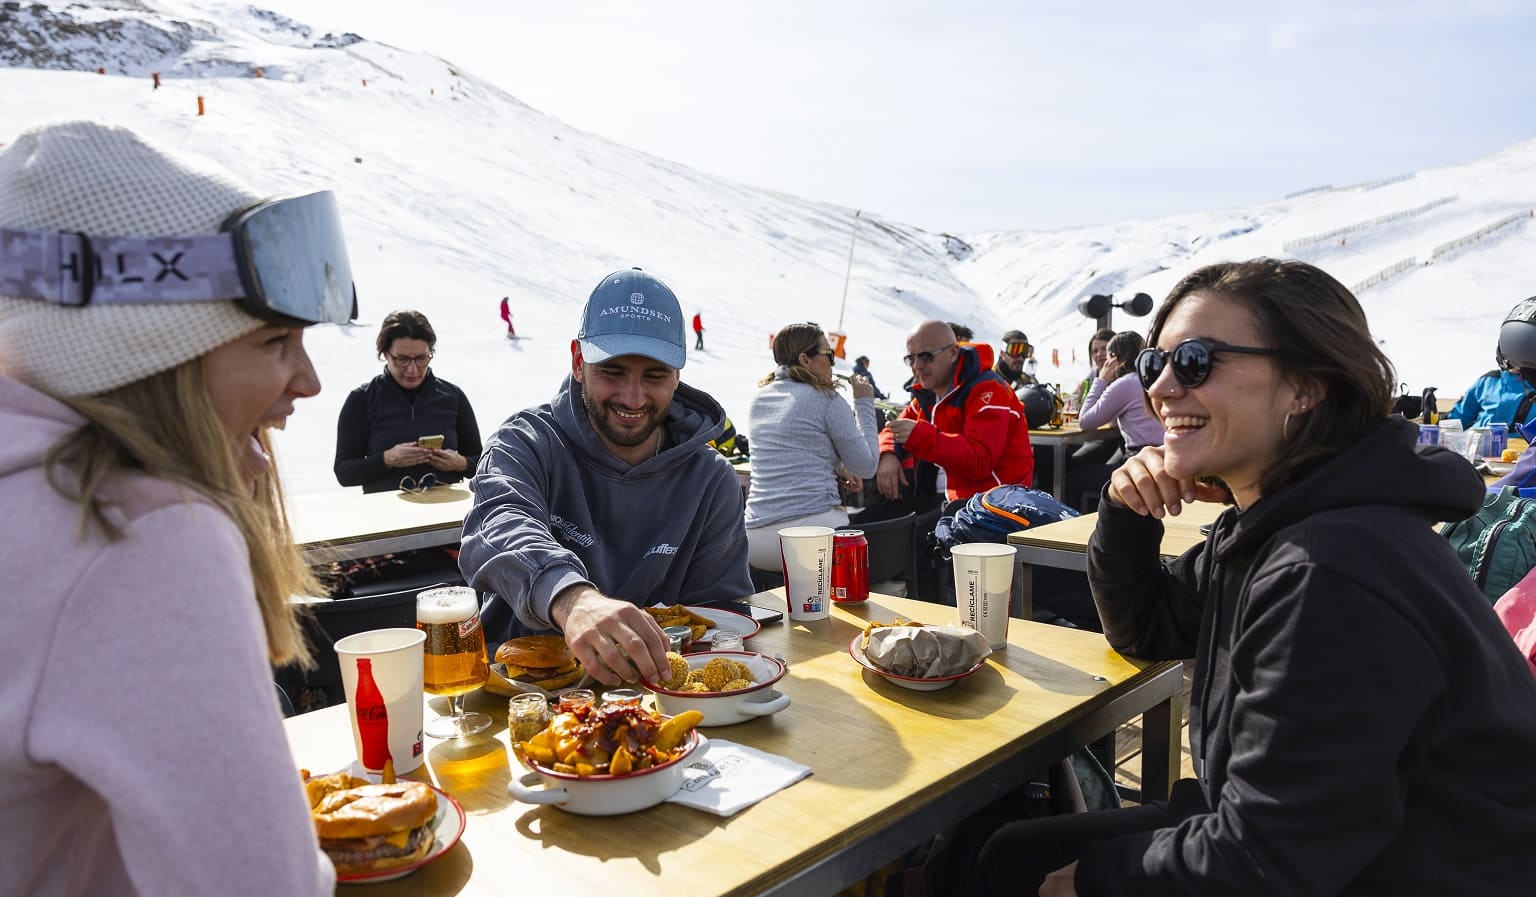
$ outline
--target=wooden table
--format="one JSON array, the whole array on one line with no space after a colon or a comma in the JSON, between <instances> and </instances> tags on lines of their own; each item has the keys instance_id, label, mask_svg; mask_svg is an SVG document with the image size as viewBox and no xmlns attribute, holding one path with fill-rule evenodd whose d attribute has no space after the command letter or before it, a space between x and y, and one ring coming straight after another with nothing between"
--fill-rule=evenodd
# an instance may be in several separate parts
<instances>
[{"instance_id":1,"label":"wooden table","mask_svg":"<svg viewBox=\"0 0 1536 897\"><path fill-rule=\"evenodd\" d=\"M1012 595L1014 605L1010 610L1011 615L1029 620L1032 610L1032 566L1037 565L1086 572L1086 546L1096 526L1098 513L1094 512L1070 519L1017 531L1008 535L1008 544L1015 546L1015 585ZM1205 539L1198 527L1213 521L1229 506L1210 502L1195 502L1184 506L1180 515L1163 517L1164 533L1159 552L1165 559L1177 557Z\"/></svg>"},{"instance_id":2,"label":"wooden table","mask_svg":"<svg viewBox=\"0 0 1536 897\"><path fill-rule=\"evenodd\" d=\"M358 489L337 489L290 496L286 502L295 543L304 549L306 562L313 564L460 543L463 521L472 506L472 496L466 482L452 485L441 485L422 493L384 492L365 494Z\"/></svg>"},{"instance_id":3,"label":"wooden table","mask_svg":"<svg viewBox=\"0 0 1536 897\"><path fill-rule=\"evenodd\" d=\"M1032 447L1049 446L1054 454L1053 482L1050 490L1051 494L1064 503L1074 505L1065 495L1067 449L1071 446L1118 435L1118 430L1107 428L1085 431L1073 422L1060 427L1028 430Z\"/></svg>"},{"instance_id":4,"label":"wooden table","mask_svg":"<svg viewBox=\"0 0 1536 897\"><path fill-rule=\"evenodd\" d=\"M1132 661L1113 652L1100 635L1012 619L1007 650L995 653L977 674L943 691L909 692L865 671L847 655L847 645L869 619L915 618L942 624L953 621L953 608L878 595L859 608L836 607L826 622L769 624L747 647L787 658L791 672L778 686L794 703L776 715L735 726L705 729L705 734L792 758L813 768L812 776L727 819L668 803L624 817L585 817L516 802L506 793L506 783L523 769L510 752L505 725L506 701L477 691L465 703L493 716L492 734L458 742L427 740L427 763L412 776L446 789L464 805L469 818L461 844L406 879L369 886L368 895L617 894L626 897L710 897L714 895L833 896L1083 744L1094 741L1141 713L1146 721L1143 767L1148 794L1166 794L1178 770L1181 664ZM353 759L348 719L344 704L285 721L298 765L317 770L338 768ZM782 589L753 596L754 603L783 607ZM446 709L446 699L432 699L428 714Z\"/></svg>"}]
</instances>

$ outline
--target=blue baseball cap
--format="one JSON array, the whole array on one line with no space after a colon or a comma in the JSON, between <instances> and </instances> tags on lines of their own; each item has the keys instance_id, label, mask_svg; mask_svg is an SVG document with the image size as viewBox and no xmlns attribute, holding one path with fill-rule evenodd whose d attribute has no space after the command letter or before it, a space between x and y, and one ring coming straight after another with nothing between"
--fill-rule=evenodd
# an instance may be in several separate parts
<instances>
[{"instance_id":1,"label":"blue baseball cap","mask_svg":"<svg viewBox=\"0 0 1536 897\"><path fill-rule=\"evenodd\" d=\"M686 346L683 317L680 305L672 290L659 280L638 268L613 273L604 278L592 292L584 309L581 329L577 335L585 362L596 363L615 356L642 355L677 369L683 368L686 360Z\"/></svg>"}]
</instances>

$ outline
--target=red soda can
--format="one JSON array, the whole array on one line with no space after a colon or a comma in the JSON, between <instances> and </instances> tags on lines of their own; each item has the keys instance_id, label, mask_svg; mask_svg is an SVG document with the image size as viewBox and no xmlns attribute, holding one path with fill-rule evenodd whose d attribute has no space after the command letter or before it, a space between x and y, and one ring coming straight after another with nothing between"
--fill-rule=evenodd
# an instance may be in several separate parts
<instances>
[{"instance_id":1,"label":"red soda can","mask_svg":"<svg viewBox=\"0 0 1536 897\"><path fill-rule=\"evenodd\" d=\"M854 604L866 601L869 595L868 572L868 542L861 530L837 531L834 536L834 552L832 576L832 600L839 604Z\"/></svg>"}]
</instances>

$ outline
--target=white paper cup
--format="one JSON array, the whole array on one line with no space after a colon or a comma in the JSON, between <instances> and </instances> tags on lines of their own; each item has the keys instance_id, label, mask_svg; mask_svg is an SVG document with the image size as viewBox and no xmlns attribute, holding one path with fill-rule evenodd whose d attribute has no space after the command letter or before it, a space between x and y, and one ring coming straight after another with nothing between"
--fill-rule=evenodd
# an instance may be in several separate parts
<instances>
[{"instance_id":1,"label":"white paper cup","mask_svg":"<svg viewBox=\"0 0 1536 897\"><path fill-rule=\"evenodd\" d=\"M359 763L369 772L382 772L382 763L376 750L365 752L357 702L359 659L368 659L372 677L382 699L387 714L388 752L397 775L413 771L423 764L423 686L425 633L418 629L395 628L368 631L345 637L335 643ZM365 755L375 762L371 765L365 762Z\"/></svg>"},{"instance_id":2,"label":"white paper cup","mask_svg":"<svg viewBox=\"0 0 1536 897\"><path fill-rule=\"evenodd\" d=\"M954 546L951 551L953 562L959 624L980 631L994 650L1006 648L1011 587L1015 550L1014 546L994 543L965 543Z\"/></svg>"},{"instance_id":3,"label":"white paper cup","mask_svg":"<svg viewBox=\"0 0 1536 897\"><path fill-rule=\"evenodd\" d=\"M778 529L781 546L781 555L789 617L796 621L814 621L828 618L830 611L830 586L834 531L831 527L801 526Z\"/></svg>"}]
</instances>

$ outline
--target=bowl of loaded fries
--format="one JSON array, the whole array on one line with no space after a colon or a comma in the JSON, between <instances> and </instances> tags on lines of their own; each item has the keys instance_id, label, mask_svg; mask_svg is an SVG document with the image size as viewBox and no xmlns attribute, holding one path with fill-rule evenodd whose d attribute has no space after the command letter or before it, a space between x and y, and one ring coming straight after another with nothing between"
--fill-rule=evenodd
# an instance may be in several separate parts
<instances>
[{"instance_id":1,"label":"bowl of loaded fries","mask_svg":"<svg viewBox=\"0 0 1536 897\"><path fill-rule=\"evenodd\" d=\"M607 703L603 705L589 704L559 710L544 729L526 741L514 743L513 751L529 771L507 784L510 796L525 803L551 805L578 815L617 815L645 809L665 801L682 787L687 760L704 742L696 729L703 715L695 712L668 717L632 704Z\"/></svg>"}]
</instances>

